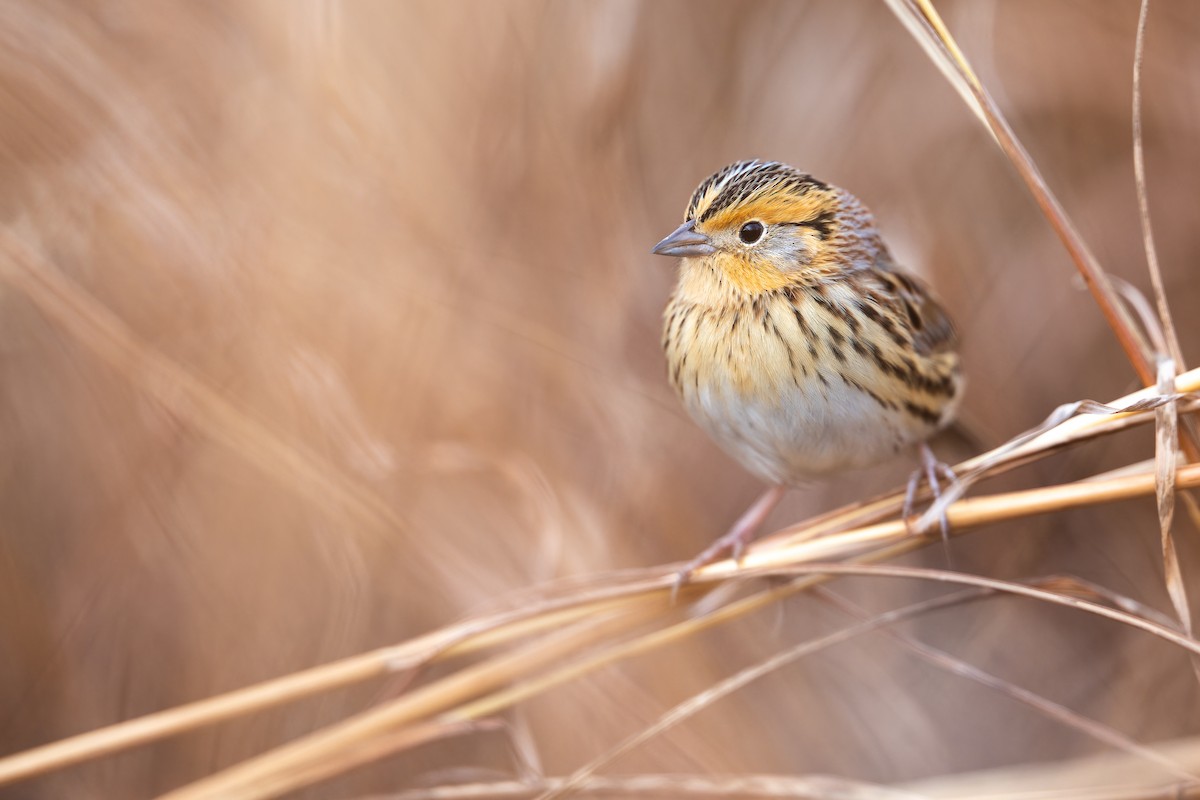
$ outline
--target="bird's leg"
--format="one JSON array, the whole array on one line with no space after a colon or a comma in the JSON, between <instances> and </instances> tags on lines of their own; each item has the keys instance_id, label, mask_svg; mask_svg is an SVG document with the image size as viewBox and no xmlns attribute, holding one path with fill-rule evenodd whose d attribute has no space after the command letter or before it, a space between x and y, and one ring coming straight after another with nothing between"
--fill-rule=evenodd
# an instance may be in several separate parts
<instances>
[{"instance_id":1,"label":"bird's leg","mask_svg":"<svg viewBox=\"0 0 1200 800\"><path fill-rule=\"evenodd\" d=\"M958 480L955 474L947 465L939 461L927 443L923 442L918 445L918 453L922 464L913 472L908 481L902 513L905 524L911 534L919 533L911 526L917 491L922 480L926 481L930 488L930 492L935 504L942 496L939 474L951 486ZM949 522L943 509L939 515L939 526L943 542L948 548L949 536Z\"/></svg>"},{"instance_id":2,"label":"bird's leg","mask_svg":"<svg viewBox=\"0 0 1200 800\"><path fill-rule=\"evenodd\" d=\"M907 483L905 495L901 515L909 534L913 535L916 533L912 527L911 520L914 512L917 493L923 476L923 469L919 467L911 473Z\"/></svg>"},{"instance_id":3,"label":"bird's leg","mask_svg":"<svg viewBox=\"0 0 1200 800\"><path fill-rule=\"evenodd\" d=\"M759 497L735 523L730 530L686 565L677 575L676 589L687 581L695 571L717 560L724 552L729 551L735 561L739 561L748 542L765 521L767 517L783 498L787 490L786 486L778 485L770 488Z\"/></svg>"}]
</instances>

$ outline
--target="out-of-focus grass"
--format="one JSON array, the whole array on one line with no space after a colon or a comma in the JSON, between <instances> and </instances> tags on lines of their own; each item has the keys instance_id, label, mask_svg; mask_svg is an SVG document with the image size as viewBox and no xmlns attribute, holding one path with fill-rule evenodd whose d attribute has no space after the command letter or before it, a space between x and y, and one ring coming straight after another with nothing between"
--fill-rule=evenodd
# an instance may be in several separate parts
<instances>
[{"instance_id":1,"label":"out-of-focus grass","mask_svg":"<svg viewBox=\"0 0 1200 800\"><path fill-rule=\"evenodd\" d=\"M734 157L778 157L852 190L872 205L898 255L935 285L962 328L970 385L963 418L970 434L989 446L1031 425L1062 401L1123 395L1134 379L1049 228L979 126L881 3L243 3L177 4L17 2L0 9L0 205L5 227L131 332L138 346L169 360L267 434L388 510L376 523L267 458L269 446L213 422L148 369L104 360L7 281L0 292L0 440L6 444L0 548L0 747L5 753L416 635L545 578L688 557L723 529L758 489L687 420L665 385L658 318L673 275L647 248L675 225L694 183ZM757 684L617 764L620 771L820 772L886 782L1087 752L1087 741L973 685L953 681L880 639L849 645ZM945 2L941 11L1106 267L1146 286L1129 143L1129 81L1136 3ZM1180 654L1061 612L1001 601L916 624L918 636L1147 742L1194 732L1196 691ZM548 774L562 774L718 677L842 619L819 604L796 599L782 613L572 685L518 712ZM1197 18L1186 2L1159 2L1150 16L1144 86L1148 183L1161 263L1184 349L1198 337L1195 233ZM1069 571L1165 608L1153 504L1132 503L999 528L955 546L956 567L1006 577ZM260 716L28 783L32 796L144 796L195 778L375 701L375 686ZM319 796L341 796L512 768L503 738L484 734L432 745L324 788ZM1058 458L1009 484L1081 475L1150 455L1152 439L1138 432ZM897 482L907 463L799 490L773 518L779 524ZM846 578L842 589L870 608L892 607L913 588Z\"/></svg>"}]
</instances>

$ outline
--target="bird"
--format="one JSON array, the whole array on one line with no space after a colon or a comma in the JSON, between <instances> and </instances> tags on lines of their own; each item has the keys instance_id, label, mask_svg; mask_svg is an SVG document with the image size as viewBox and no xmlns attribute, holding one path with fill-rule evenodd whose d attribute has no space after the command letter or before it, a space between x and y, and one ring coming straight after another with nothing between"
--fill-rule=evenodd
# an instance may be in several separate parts
<instances>
[{"instance_id":1,"label":"bird","mask_svg":"<svg viewBox=\"0 0 1200 800\"><path fill-rule=\"evenodd\" d=\"M936 496L939 473L952 475L933 455L926 441L953 420L965 389L955 326L925 283L896 264L869 209L851 193L778 161L744 160L727 165L701 182L690 197L682 224L651 249L654 254L679 258L677 282L663 314L663 343L669 380L689 415L729 455L770 486L724 535L679 572L680 582L729 551L736 560L788 488L834 474L880 463L914 447L922 460L911 481L905 519L919 480L927 480Z\"/></svg>"}]
</instances>

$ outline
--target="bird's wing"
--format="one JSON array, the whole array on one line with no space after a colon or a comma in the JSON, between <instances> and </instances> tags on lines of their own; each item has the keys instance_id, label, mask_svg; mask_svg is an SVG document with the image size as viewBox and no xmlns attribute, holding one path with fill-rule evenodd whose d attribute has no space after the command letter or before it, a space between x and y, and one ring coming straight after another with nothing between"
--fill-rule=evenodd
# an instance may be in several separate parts
<instances>
[{"instance_id":1,"label":"bird's wing","mask_svg":"<svg viewBox=\"0 0 1200 800\"><path fill-rule=\"evenodd\" d=\"M881 299L885 299L900 318L908 320L913 337L914 347L925 356L954 350L958 341L956 329L949 317L924 283L917 278L897 268L890 260L881 260L874 265L873 272L889 289Z\"/></svg>"}]
</instances>

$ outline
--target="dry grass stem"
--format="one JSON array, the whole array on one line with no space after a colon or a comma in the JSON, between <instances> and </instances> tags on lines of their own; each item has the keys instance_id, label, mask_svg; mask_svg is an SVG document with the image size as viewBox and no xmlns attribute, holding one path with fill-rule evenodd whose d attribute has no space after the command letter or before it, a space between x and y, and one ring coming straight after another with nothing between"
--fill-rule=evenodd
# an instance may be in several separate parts
<instances>
[{"instance_id":1,"label":"dry grass stem","mask_svg":"<svg viewBox=\"0 0 1200 800\"><path fill-rule=\"evenodd\" d=\"M1028 764L940 777L906 784L902 787L930 800L1081 800L1180 800L1200 797L1200 787L1193 782L1164 782L1159 772L1138 756L1108 752L1055 762ZM1200 769L1200 739L1188 738L1158 743L1154 748L1163 757L1192 770Z\"/></svg>"},{"instance_id":2,"label":"dry grass stem","mask_svg":"<svg viewBox=\"0 0 1200 800\"><path fill-rule=\"evenodd\" d=\"M251 800L273 796L281 785L293 790L303 785L298 767L311 761L332 757L399 726L433 714L448 714L447 721L462 721L462 706L452 710L453 705L468 695L516 678L586 644L595 645L613 632L631 628L625 617L617 617L610 632L602 625L577 629L549 645L539 645L510 657L502 656L476 665L375 710L166 795L173 800L212 798ZM799 574L810 579L786 588L788 592L812 586L812 579L849 574L948 582L1006 592L1085 611L1143 630L1200 655L1200 643L1159 623L1086 600L1030 586L943 571L859 563L814 564L803 562L821 557L816 541L764 553L750 552L740 566L725 561L706 568L698 577L699 581L736 575ZM1148 494L1155 490L1153 473L1101 482L1082 483L960 502L949 519L955 532L986 518L992 520ZM467 708L472 715L488 715L553 686L622 659L663 646L730 617L726 613L686 621L628 642L614 645L581 662ZM898 527L881 536L876 530L867 539L878 548L868 557L892 557L898 547L916 546L929 539L907 535L903 523L894 523ZM1200 465L1190 465L1179 472L1180 485L1200 486ZM856 532L826 538L854 537L852 551L864 546ZM986 504L987 509L960 510L963 505ZM663 592L668 590L673 573L663 575ZM1019 504L1014 498L1021 495L1036 495ZM757 602L742 605L747 611L761 606ZM639 621L653 617L651 609Z\"/></svg>"},{"instance_id":3,"label":"dry grass stem","mask_svg":"<svg viewBox=\"0 0 1200 800\"><path fill-rule=\"evenodd\" d=\"M198 800L203 797L242 800L270 797L305 785L304 770L307 766L371 743L377 736L390 734L406 724L440 713L467 699L542 668L603 639L633 629L663 611L662 599L622 612L616 612L600 619L577 624L517 651L501 655L464 669L442 680L420 687L393 701L290 743L266 754L164 795L164 800Z\"/></svg>"},{"instance_id":4,"label":"dry grass stem","mask_svg":"<svg viewBox=\"0 0 1200 800\"><path fill-rule=\"evenodd\" d=\"M536 800L552 800L566 796L583 786L596 772L622 756L752 682L799 659L865 634L887 628L901 622L939 610L983 599L995 593L990 589L976 588L949 594L873 616L868 615L832 594L819 589L817 593L831 598L836 605L859 621L851 626L790 648L718 682L707 690L680 703L660 716L655 722L606 751L539 796ZM1193 772L1112 729L955 659L947 654L893 630L887 630L888 634L934 665L1000 691L1037 711L1121 751L1138 756L1159 766L1166 772L1184 780L1200 780L1200 770Z\"/></svg>"},{"instance_id":5,"label":"dry grass stem","mask_svg":"<svg viewBox=\"0 0 1200 800\"><path fill-rule=\"evenodd\" d=\"M1156 388L1143 389L1108 403L1081 401L1060 407L1042 424L985 453L973 457L953 467L959 482L943 491L941 505L926 515L926 521L940 513L942 508L962 497L969 488L982 479L1052 454L1069 445L1102 435L1111 434L1151 420L1156 409L1171 401L1184 401L1189 412L1200 404L1192 395L1200 390L1200 370L1193 370L1178 377L1173 395L1161 395ZM888 516L902 508L903 493L894 492L887 495L830 512L815 519L802 522L784 529L774 536L798 535L802 529L809 537L821 536Z\"/></svg>"},{"instance_id":6,"label":"dry grass stem","mask_svg":"<svg viewBox=\"0 0 1200 800\"><path fill-rule=\"evenodd\" d=\"M515 641L584 618L636 607L647 592L661 592L672 583L670 571L613 575L562 596L511 612L467 621L402 644L235 692L75 737L0 760L0 783L14 781L211 723L400 670L412 669L430 660ZM769 569L785 569L792 563L867 554L872 560L888 558L924 545L925 539L910 536L904 522L895 520L843 530L849 521L895 513L903 494L896 492L886 498L854 506L788 528L753 545L740 567L726 561L709 566L697 576L702 581ZM961 501L946 508L948 522L956 533L991 522L1136 496L1153 490L1154 476L1144 471L1103 481L1089 480L1066 485ZM1146 420L1157 398L1151 390L1142 390L1102 407L1115 413L1069 417L1053 427L957 466L959 474L982 474L1085 438ZM629 649L649 649L745 613L806 587L794 586L723 608L719 614L656 633ZM1194 391L1200 383L1200 369L1178 376L1175 389L1180 393ZM1186 467L1179 474L1180 486L1196 486L1200 467ZM536 683L515 691L530 692ZM579 664L572 668L581 673L587 670Z\"/></svg>"},{"instance_id":7,"label":"dry grass stem","mask_svg":"<svg viewBox=\"0 0 1200 800\"><path fill-rule=\"evenodd\" d=\"M754 775L719 776L652 774L623 776L595 776L571 791L578 796L610 798L695 798L699 800L729 798L740 800L770 800L775 797L793 800L922 800L922 795L881 785L828 776ZM445 786L350 798L345 800L529 800L546 791L555 791L563 785L563 779L546 778L537 781L519 782L512 781Z\"/></svg>"},{"instance_id":8,"label":"dry grass stem","mask_svg":"<svg viewBox=\"0 0 1200 800\"><path fill-rule=\"evenodd\" d=\"M1147 265L1157 308L1157 322L1161 331L1158 336L1157 383L1159 390L1171 386L1178 371L1185 368L1184 358L1166 296L1166 292L1154 242L1146 181L1142 131L1141 84L1149 0L1142 0L1138 18L1133 69L1132 115L1135 186ZM1177 442L1191 443L1193 461L1200 445L1194 428L1185 420L1184 427L1191 439L1181 439L1177 404L1170 403L1156 410L1156 495L1166 587L1173 606L1186 632L1192 633L1190 603L1172 531L1176 498L1175 474L1177 457ZM1200 661L1193 659L1193 669L1200 681ZM1195 523L1197 514L1190 516Z\"/></svg>"},{"instance_id":9,"label":"dry grass stem","mask_svg":"<svg viewBox=\"0 0 1200 800\"><path fill-rule=\"evenodd\" d=\"M945 672L962 677L989 688L1031 708L1037 713L1060 723L1114 749L1160 767L1164 772L1178 779L1190 782L1200 781L1200 768L1188 768L1153 749L1142 745L1119 731L990 673L895 629L886 629L881 632L928 663ZM830 590L818 589L817 594L855 619L870 620L865 611ZM1042 588L1052 589L1058 595L1065 593L1061 580L1032 582Z\"/></svg>"},{"instance_id":10,"label":"dry grass stem","mask_svg":"<svg viewBox=\"0 0 1200 800\"><path fill-rule=\"evenodd\" d=\"M1133 158L1136 194L1139 211L1139 219L1148 269L1166 349L1178 369L1186 370L1186 363L1171 314L1155 245L1149 208L1142 129L1142 67L1144 62L1146 25L1149 11L1149 0L1141 0L1135 43L1135 52L1133 68L1132 95Z\"/></svg>"},{"instance_id":11,"label":"dry grass stem","mask_svg":"<svg viewBox=\"0 0 1200 800\"><path fill-rule=\"evenodd\" d=\"M387 675L412 670L432 661L472 652L528 637L578 621L581 617L608 614L637 601L637 591L612 599L596 598L594 593L584 593L557 604L550 604L472 619L403 643L289 675L212 698L206 699L68 738L32 750L0 758L0 785L6 784L226 720Z\"/></svg>"},{"instance_id":12,"label":"dry grass stem","mask_svg":"<svg viewBox=\"0 0 1200 800\"><path fill-rule=\"evenodd\" d=\"M300 766L287 775L278 775L275 784L265 783L260 785L260 789L269 796L283 795L293 786L314 786L357 768L382 760L407 749L451 737L473 734L489 728L496 728L482 723L454 723L433 721L401 729L393 733L382 734L361 745Z\"/></svg>"},{"instance_id":13,"label":"dry grass stem","mask_svg":"<svg viewBox=\"0 0 1200 800\"><path fill-rule=\"evenodd\" d=\"M1150 349L1121 301L1107 275L1049 187L1040 171L963 55L930 0L885 0L945 74L953 72L961 76L961 81L953 82L956 87L966 86L974 102L970 104L982 117L998 143L1024 181L1070 255L1143 384L1147 386L1155 385L1156 376Z\"/></svg>"},{"instance_id":14,"label":"dry grass stem","mask_svg":"<svg viewBox=\"0 0 1200 800\"><path fill-rule=\"evenodd\" d=\"M951 530L961 532L981 525L1151 494L1155 491L1155 473L1150 472L1101 481L1085 481L1018 492L961 500L945 509ZM843 557L859 550L912 538L904 521L894 520L814 539L801 529L787 538L777 533L766 546L755 549L744 558L744 565L756 569L783 565L791 562ZM1200 485L1200 465L1189 465L1179 470L1176 485L1189 488ZM703 577L727 577L741 571L729 562L720 562L704 569Z\"/></svg>"},{"instance_id":15,"label":"dry grass stem","mask_svg":"<svg viewBox=\"0 0 1200 800\"><path fill-rule=\"evenodd\" d=\"M1155 410L1155 468L1156 504L1160 528L1165 582L1169 597L1185 631L1192 633L1192 624L1189 600L1172 532L1177 484L1177 444L1179 440L1179 410L1177 402L1168 402ZM1174 359L1164 355L1159 362L1158 384L1161 391L1164 386L1169 391L1174 382L1176 372ZM1197 677L1200 678L1200 663L1197 663Z\"/></svg>"}]
</instances>

